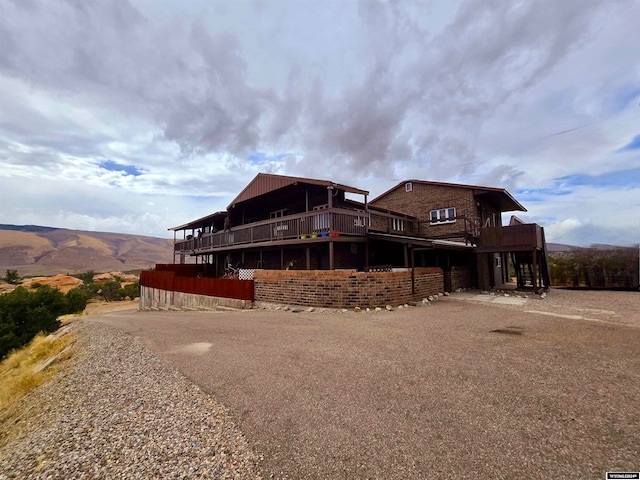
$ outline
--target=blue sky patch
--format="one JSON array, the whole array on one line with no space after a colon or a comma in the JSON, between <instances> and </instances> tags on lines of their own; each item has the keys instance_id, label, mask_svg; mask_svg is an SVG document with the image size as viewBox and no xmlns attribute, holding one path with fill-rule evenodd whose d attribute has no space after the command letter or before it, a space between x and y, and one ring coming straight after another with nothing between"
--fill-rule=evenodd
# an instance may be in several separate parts
<instances>
[{"instance_id":1,"label":"blue sky patch","mask_svg":"<svg viewBox=\"0 0 640 480\"><path fill-rule=\"evenodd\" d=\"M631 86L624 87L615 92L615 94L611 100L611 110L614 112L618 112L623 110L627 108L640 94L640 89L635 85L629 85Z\"/></svg>"},{"instance_id":2,"label":"blue sky patch","mask_svg":"<svg viewBox=\"0 0 640 480\"><path fill-rule=\"evenodd\" d=\"M120 172L124 172L126 175L139 176L143 173L139 169L134 166L128 165L122 165L115 162L111 160L109 160L100 163L99 166L109 171Z\"/></svg>"},{"instance_id":3,"label":"blue sky patch","mask_svg":"<svg viewBox=\"0 0 640 480\"><path fill-rule=\"evenodd\" d=\"M516 197L521 198L528 203L529 202L543 202L548 200L547 196L563 196L573 194L572 190L562 187L564 188L552 188L530 189L523 189L516 191Z\"/></svg>"},{"instance_id":4,"label":"blue sky patch","mask_svg":"<svg viewBox=\"0 0 640 480\"><path fill-rule=\"evenodd\" d=\"M269 155L263 152L253 152L248 155L247 159L251 162L255 164L261 164L268 163L274 161L279 161L288 155L284 153L275 154L273 155Z\"/></svg>"},{"instance_id":5,"label":"blue sky patch","mask_svg":"<svg viewBox=\"0 0 640 480\"><path fill-rule=\"evenodd\" d=\"M618 152L627 151L631 151L640 149L640 135L637 135L632 141L617 151L620 151Z\"/></svg>"},{"instance_id":6,"label":"blue sky patch","mask_svg":"<svg viewBox=\"0 0 640 480\"><path fill-rule=\"evenodd\" d=\"M640 183L640 168L616 171L593 176L584 174L571 175L555 179L556 183L565 186L583 186L606 187L637 187Z\"/></svg>"}]
</instances>

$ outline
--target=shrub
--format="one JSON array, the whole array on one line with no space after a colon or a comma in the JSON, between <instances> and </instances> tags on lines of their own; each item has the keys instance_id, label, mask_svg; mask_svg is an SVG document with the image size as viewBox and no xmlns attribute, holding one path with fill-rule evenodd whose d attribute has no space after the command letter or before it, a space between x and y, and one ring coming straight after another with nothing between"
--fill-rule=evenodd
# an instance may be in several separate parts
<instances>
[{"instance_id":1,"label":"shrub","mask_svg":"<svg viewBox=\"0 0 640 480\"><path fill-rule=\"evenodd\" d=\"M119 296L123 299L127 297L131 299L137 298L139 295L139 282L137 281L133 283L121 288L118 292Z\"/></svg>"},{"instance_id":2,"label":"shrub","mask_svg":"<svg viewBox=\"0 0 640 480\"><path fill-rule=\"evenodd\" d=\"M68 310L72 313L79 313L83 311L86 307L88 298L87 295L77 288L75 288L67 292L65 296L68 306Z\"/></svg>"},{"instance_id":3,"label":"shrub","mask_svg":"<svg viewBox=\"0 0 640 480\"><path fill-rule=\"evenodd\" d=\"M8 269L4 278L5 281L10 284L16 284L20 280L20 276L18 274L17 270L14 270Z\"/></svg>"},{"instance_id":4,"label":"shrub","mask_svg":"<svg viewBox=\"0 0 640 480\"><path fill-rule=\"evenodd\" d=\"M89 271L84 273L77 274L73 275L77 278L81 279L83 282L83 284L87 285L93 283L93 277L95 276L95 272L92 270Z\"/></svg>"},{"instance_id":5,"label":"shrub","mask_svg":"<svg viewBox=\"0 0 640 480\"><path fill-rule=\"evenodd\" d=\"M122 300L123 297L120 294L121 287L119 282L115 281L108 281L102 285L101 290L101 294L106 301L111 301Z\"/></svg>"},{"instance_id":6,"label":"shrub","mask_svg":"<svg viewBox=\"0 0 640 480\"><path fill-rule=\"evenodd\" d=\"M22 346L30 342L34 336L40 332L49 333L56 330L60 325L58 317L64 314L76 312L82 304L82 298L76 294L66 296L58 290L45 285L38 288L35 292L31 292L23 287L18 287L13 291L0 296L0 358L4 357L11 350Z\"/></svg>"}]
</instances>

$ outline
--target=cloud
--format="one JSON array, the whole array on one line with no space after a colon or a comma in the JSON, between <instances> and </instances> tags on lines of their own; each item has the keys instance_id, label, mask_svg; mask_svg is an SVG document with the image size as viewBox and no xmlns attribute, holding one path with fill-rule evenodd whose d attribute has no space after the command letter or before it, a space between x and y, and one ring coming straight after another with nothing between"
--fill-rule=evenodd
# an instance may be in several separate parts
<instances>
[{"instance_id":1,"label":"cloud","mask_svg":"<svg viewBox=\"0 0 640 480\"><path fill-rule=\"evenodd\" d=\"M222 209L258 171L326 178L370 190L373 196L405 178L418 178L505 187L534 202L533 212L546 201L557 211L559 197L571 197L584 211L567 210L565 219L542 210L534 215L551 225L573 217L585 225L600 225L585 218L594 200L581 197L582 187L599 186L594 194L616 199L613 209L638 217L637 204L627 208L605 188L629 191L640 164L637 152L637 106L640 99L640 52L634 47L640 6L631 1L569 0L430 2L259 2L111 0L90 3L72 0L45 2L9 0L0 6L0 179L3 183L17 181L29 187L43 179L55 179L86 200L92 193L72 186L77 182L89 185L109 204L111 196L135 196L130 218L144 218L149 200L159 205L191 205L207 202L212 211ZM32 218L37 213L12 206L13 218ZM58 210L73 219L74 206L62 203ZM200 215L187 209L177 224ZM78 215L92 215L91 211L78 207ZM96 211L95 218L107 219L106 212Z\"/></svg>"}]
</instances>

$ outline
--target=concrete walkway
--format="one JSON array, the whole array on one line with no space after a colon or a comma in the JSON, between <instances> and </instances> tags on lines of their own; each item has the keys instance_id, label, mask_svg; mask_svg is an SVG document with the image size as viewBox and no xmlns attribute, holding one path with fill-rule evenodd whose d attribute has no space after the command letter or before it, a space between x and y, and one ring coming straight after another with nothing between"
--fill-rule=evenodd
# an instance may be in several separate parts
<instances>
[{"instance_id":1,"label":"concrete walkway","mask_svg":"<svg viewBox=\"0 0 640 480\"><path fill-rule=\"evenodd\" d=\"M440 297L442 299L460 301L469 301L507 305L521 306L526 305L529 299L521 295L517 296L506 293L507 294L493 293L480 293L477 291L469 291L467 292L458 292L450 293L448 296Z\"/></svg>"}]
</instances>

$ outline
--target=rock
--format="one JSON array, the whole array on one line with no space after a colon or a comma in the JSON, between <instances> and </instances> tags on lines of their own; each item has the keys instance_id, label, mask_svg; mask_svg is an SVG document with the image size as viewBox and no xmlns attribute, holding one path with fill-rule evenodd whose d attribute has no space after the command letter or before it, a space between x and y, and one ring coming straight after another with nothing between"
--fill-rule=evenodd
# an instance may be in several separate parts
<instances>
[{"instance_id":1,"label":"rock","mask_svg":"<svg viewBox=\"0 0 640 480\"><path fill-rule=\"evenodd\" d=\"M282 309L285 311L289 311L290 309L290 307L288 306L286 306Z\"/></svg>"},{"instance_id":2,"label":"rock","mask_svg":"<svg viewBox=\"0 0 640 480\"><path fill-rule=\"evenodd\" d=\"M491 292L484 290L480 292L482 293L480 294L487 295Z\"/></svg>"},{"instance_id":3,"label":"rock","mask_svg":"<svg viewBox=\"0 0 640 480\"><path fill-rule=\"evenodd\" d=\"M314 307L310 307L308 308L307 308L306 312L309 312L310 313L314 311Z\"/></svg>"},{"instance_id":4,"label":"rock","mask_svg":"<svg viewBox=\"0 0 640 480\"><path fill-rule=\"evenodd\" d=\"M354 312L358 313L361 312L361 308L357 306L354 308Z\"/></svg>"},{"instance_id":5,"label":"rock","mask_svg":"<svg viewBox=\"0 0 640 480\"><path fill-rule=\"evenodd\" d=\"M366 310L366 312L370 312L371 311L369 307L367 307Z\"/></svg>"},{"instance_id":6,"label":"rock","mask_svg":"<svg viewBox=\"0 0 640 480\"><path fill-rule=\"evenodd\" d=\"M299 308L295 308L291 309L291 312L294 313L299 313L303 312L303 309Z\"/></svg>"},{"instance_id":7,"label":"rock","mask_svg":"<svg viewBox=\"0 0 640 480\"><path fill-rule=\"evenodd\" d=\"M541 300L542 299L546 298L547 295L546 292L543 292L540 296Z\"/></svg>"},{"instance_id":8,"label":"rock","mask_svg":"<svg viewBox=\"0 0 640 480\"><path fill-rule=\"evenodd\" d=\"M410 305L406 303L404 304L404 308L409 308Z\"/></svg>"},{"instance_id":9,"label":"rock","mask_svg":"<svg viewBox=\"0 0 640 480\"><path fill-rule=\"evenodd\" d=\"M503 297L507 297L511 296L507 293L502 294L505 296Z\"/></svg>"},{"instance_id":10,"label":"rock","mask_svg":"<svg viewBox=\"0 0 640 480\"><path fill-rule=\"evenodd\" d=\"M435 300L435 297L431 295L428 297L428 301L431 302Z\"/></svg>"},{"instance_id":11,"label":"rock","mask_svg":"<svg viewBox=\"0 0 640 480\"><path fill-rule=\"evenodd\" d=\"M382 309L380 307L376 307L375 310L377 312L381 311Z\"/></svg>"},{"instance_id":12,"label":"rock","mask_svg":"<svg viewBox=\"0 0 640 480\"><path fill-rule=\"evenodd\" d=\"M403 305L399 305L397 308L398 310L402 310L404 308Z\"/></svg>"},{"instance_id":13,"label":"rock","mask_svg":"<svg viewBox=\"0 0 640 480\"><path fill-rule=\"evenodd\" d=\"M340 311L343 313L347 313L348 311L348 310L344 308Z\"/></svg>"},{"instance_id":14,"label":"rock","mask_svg":"<svg viewBox=\"0 0 640 480\"><path fill-rule=\"evenodd\" d=\"M393 309L394 308L390 305L386 305L386 307L385 307L387 311L392 311Z\"/></svg>"},{"instance_id":15,"label":"rock","mask_svg":"<svg viewBox=\"0 0 640 480\"><path fill-rule=\"evenodd\" d=\"M448 291L447 293L446 290L443 295L445 296L449 296L450 295Z\"/></svg>"}]
</instances>

